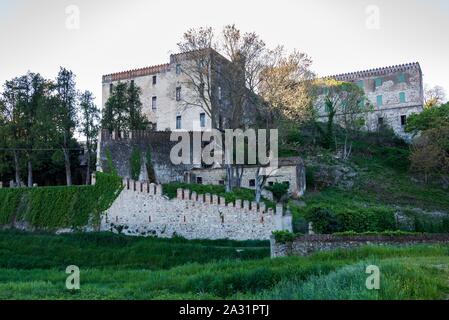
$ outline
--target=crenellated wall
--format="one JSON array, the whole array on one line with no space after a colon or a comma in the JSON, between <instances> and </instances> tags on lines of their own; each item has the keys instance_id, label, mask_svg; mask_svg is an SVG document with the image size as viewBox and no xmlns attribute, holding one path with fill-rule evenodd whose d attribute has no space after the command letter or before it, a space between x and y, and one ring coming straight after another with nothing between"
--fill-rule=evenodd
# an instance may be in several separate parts
<instances>
[{"instance_id":1,"label":"crenellated wall","mask_svg":"<svg viewBox=\"0 0 449 320\"><path fill-rule=\"evenodd\" d=\"M123 183L125 188L104 215L101 222L101 231L108 231L119 232L129 235L168 237L177 235L190 239L268 240L274 230L292 230L292 220L291 215L283 215L282 205L277 206L276 211L266 208L263 203L259 204L253 202L238 200L233 203L226 203L224 197L210 194L198 194L189 190L178 189L176 198L171 200L164 196L160 185L139 182L126 179Z\"/></svg>"}]
</instances>

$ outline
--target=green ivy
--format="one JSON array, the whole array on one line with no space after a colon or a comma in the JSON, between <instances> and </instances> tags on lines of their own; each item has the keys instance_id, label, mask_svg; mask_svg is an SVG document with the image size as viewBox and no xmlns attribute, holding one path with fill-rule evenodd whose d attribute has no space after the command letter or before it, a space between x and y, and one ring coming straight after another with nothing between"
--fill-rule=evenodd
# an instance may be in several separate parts
<instances>
[{"instance_id":1,"label":"green ivy","mask_svg":"<svg viewBox=\"0 0 449 320\"><path fill-rule=\"evenodd\" d=\"M141 154L138 148L133 148L130 159L131 178L134 180L138 180L139 178L141 167Z\"/></svg>"},{"instance_id":2,"label":"green ivy","mask_svg":"<svg viewBox=\"0 0 449 320\"><path fill-rule=\"evenodd\" d=\"M101 213L107 210L112 204L122 189L122 181L120 177L102 173L97 173L97 178L96 185L92 186L65 186L30 188L20 188L16 189L6 188L0 190L0 225L10 224L14 221L26 221L32 226L41 229L45 229L54 230L60 228L79 228L85 226L90 222L93 226L98 226Z\"/></svg>"},{"instance_id":3,"label":"green ivy","mask_svg":"<svg viewBox=\"0 0 449 320\"><path fill-rule=\"evenodd\" d=\"M103 171L106 173L117 176L118 175L117 170L113 164L112 155L109 149L106 149L105 153L106 157L106 161L107 161L105 170Z\"/></svg>"}]
</instances>

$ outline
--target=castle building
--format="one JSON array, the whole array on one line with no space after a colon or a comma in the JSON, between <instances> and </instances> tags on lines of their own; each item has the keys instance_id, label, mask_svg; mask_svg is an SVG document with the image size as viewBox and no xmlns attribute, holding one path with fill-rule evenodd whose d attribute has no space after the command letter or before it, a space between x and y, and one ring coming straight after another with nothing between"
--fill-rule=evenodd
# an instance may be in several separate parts
<instances>
[{"instance_id":1,"label":"castle building","mask_svg":"<svg viewBox=\"0 0 449 320\"><path fill-rule=\"evenodd\" d=\"M221 113L206 107L199 97L199 86L204 85L205 95L212 106L225 110L227 105L220 84L220 74L224 73L226 69L230 69L232 63L213 49L205 49L196 51L170 55L169 63L104 75L102 79L102 107L104 108L107 101L113 91L115 85L120 82L132 82L141 89L142 112L150 122L150 129L157 131L173 131L178 130L197 131L206 130L217 127L220 122ZM201 68L200 63L204 63L206 71L204 75L204 83L200 83L202 76L190 71L195 68Z\"/></svg>"},{"instance_id":2,"label":"castle building","mask_svg":"<svg viewBox=\"0 0 449 320\"><path fill-rule=\"evenodd\" d=\"M383 126L387 126L393 129L396 134L406 139L411 138L404 130L408 117L412 114L422 112L424 104L423 75L419 63L411 63L407 64L342 74L328 77L339 81L355 83L363 89L366 97L370 102L373 107L371 112L367 113L366 124L367 131L375 131ZM317 107L321 122L326 120L326 112L323 104L319 104Z\"/></svg>"}]
</instances>

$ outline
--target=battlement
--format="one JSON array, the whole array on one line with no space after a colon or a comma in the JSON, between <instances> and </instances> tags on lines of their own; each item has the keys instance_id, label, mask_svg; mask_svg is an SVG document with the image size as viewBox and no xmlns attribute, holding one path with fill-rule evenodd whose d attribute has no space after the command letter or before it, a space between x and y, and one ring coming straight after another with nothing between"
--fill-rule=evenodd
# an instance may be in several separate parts
<instances>
[{"instance_id":1,"label":"battlement","mask_svg":"<svg viewBox=\"0 0 449 320\"><path fill-rule=\"evenodd\" d=\"M198 194L197 192L187 189L177 188L177 195L176 199L179 200L193 202L201 204L240 209L257 213L266 214L272 214L283 215L283 205L277 205L275 211L271 208L267 209L265 203L259 203L252 201L237 199L233 202L228 202L227 204L225 197L214 194L207 193L205 194ZM163 189L162 185L147 182L137 181L130 179L123 179L123 189L155 196L163 197Z\"/></svg>"},{"instance_id":2,"label":"battlement","mask_svg":"<svg viewBox=\"0 0 449 320\"><path fill-rule=\"evenodd\" d=\"M410 63L391 66L360 71L353 72L334 75L323 77L325 79L335 79L341 81L349 81L355 79L363 78L368 77L381 76L399 72L404 72L411 69L415 69L421 72L421 68L419 62L413 62L415 63Z\"/></svg>"}]
</instances>

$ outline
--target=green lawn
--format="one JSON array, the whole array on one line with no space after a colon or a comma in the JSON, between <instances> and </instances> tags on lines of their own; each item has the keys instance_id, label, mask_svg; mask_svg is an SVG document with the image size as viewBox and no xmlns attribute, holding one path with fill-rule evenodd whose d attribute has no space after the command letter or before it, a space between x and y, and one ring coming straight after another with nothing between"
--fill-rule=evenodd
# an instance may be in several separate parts
<instances>
[{"instance_id":1,"label":"green lawn","mask_svg":"<svg viewBox=\"0 0 449 320\"><path fill-rule=\"evenodd\" d=\"M1 231L0 236L0 299L225 299L229 298L242 299L444 299L448 297L449 246L420 246L396 248L384 247L364 247L353 250L319 253L309 257L293 257L269 259L268 242L200 241L189 241L182 239L133 238L108 234L81 234L57 236L46 234L35 234ZM81 290L72 292L65 289L65 267L73 264L79 266L81 273ZM365 267L372 264L379 266L381 273L380 290L366 290L365 285L366 276Z\"/></svg>"}]
</instances>

